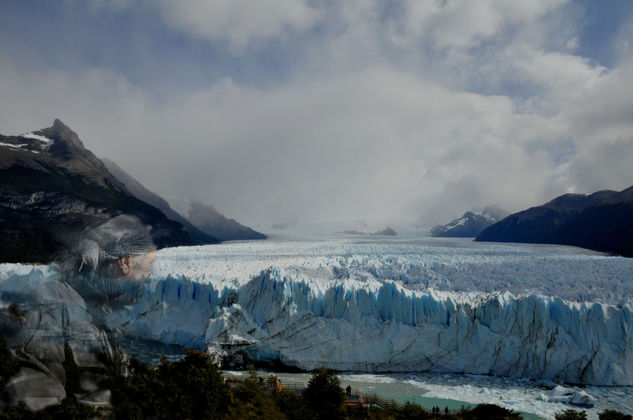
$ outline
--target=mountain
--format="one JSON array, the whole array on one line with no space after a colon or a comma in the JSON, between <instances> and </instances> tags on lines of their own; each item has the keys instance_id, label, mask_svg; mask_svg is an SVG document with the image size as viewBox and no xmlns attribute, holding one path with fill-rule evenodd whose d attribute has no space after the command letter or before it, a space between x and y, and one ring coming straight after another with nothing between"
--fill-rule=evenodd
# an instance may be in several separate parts
<instances>
[{"instance_id":1,"label":"mountain","mask_svg":"<svg viewBox=\"0 0 633 420\"><path fill-rule=\"evenodd\" d=\"M156 194L148 190L139 182L113 162L104 158L102 161L111 173L137 198L152 205L160 210L170 219L181 223L193 237L204 243L217 243L221 241L234 240L267 239L266 236L248 227L242 225L233 219L226 218L212 206L196 202L190 203L189 220L184 217L171 208L168 202Z\"/></svg>"},{"instance_id":2,"label":"mountain","mask_svg":"<svg viewBox=\"0 0 633 420\"><path fill-rule=\"evenodd\" d=\"M216 210L213 206L194 201L190 203L189 215L188 218L190 222L206 234L221 240L242 240L267 239L266 236L254 230L239 223L233 219L227 218Z\"/></svg>"},{"instance_id":3,"label":"mountain","mask_svg":"<svg viewBox=\"0 0 633 420\"><path fill-rule=\"evenodd\" d=\"M89 227L95 226L118 214L128 214L136 216L144 223L151 226L153 239L158 247L201 244L191 236L180 223L169 219L157 208L135 197L106 167L93 153L86 149L76 133L56 118L52 127L17 136L0 136L0 262L47 262L80 232Z\"/></svg>"},{"instance_id":4,"label":"mountain","mask_svg":"<svg viewBox=\"0 0 633 420\"><path fill-rule=\"evenodd\" d=\"M487 228L475 240L480 241L513 242L559 244L578 246L589 249L633 257L633 186L620 192L605 190L588 195L578 194L566 194L540 206L534 207L509 216L503 220Z\"/></svg>"},{"instance_id":5,"label":"mountain","mask_svg":"<svg viewBox=\"0 0 633 420\"><path fill-rule=\"evenodd\" d=\"M203 232L182 216L170 207L169 203L161 197L145 188L143 185L112 161L107 159L101 159L106 167L118 180L122 182L129 191L137 198L161 210L168 218L177 222L181 223L194 238L204 243L210 244L220 242L218 239Z\"/></svg>"},{"instance_id":6,"label":"mountain","mask_svg":"<svg viewBox=\"0 0 633 420\"><path fill-rule=\"evenodd\" d=\"M438 225L432 228L430 233L435 237L475 237L481 233L484 229L507 216L509 213L504 210L494 206L489 206L484 209L480 215L470 211L466 212L461 218L456 219L445 225Z\"/></svg>"}]
</instances>

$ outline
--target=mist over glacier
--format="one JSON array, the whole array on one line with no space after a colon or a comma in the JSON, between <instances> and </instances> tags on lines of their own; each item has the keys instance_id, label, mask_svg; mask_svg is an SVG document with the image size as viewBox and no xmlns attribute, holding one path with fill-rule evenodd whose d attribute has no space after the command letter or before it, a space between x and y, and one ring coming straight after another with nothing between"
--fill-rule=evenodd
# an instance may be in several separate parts
<instances>
[{"instance_id":1,"label":"mist over glacier","mask_svg":"<svg viewBox=\"0 0 633 420\"><path fill-rule=\"evenodd\" d=\"M334 239L321 239L234 243L213 246L172 248L159 251L152 276L138 302L111 310L106 320L109 327L128 337L203 349L216 353L231 363L258 362L310 370L321 365L343 371L388 372L444 372L481 374L599 385L633 385L633 260L602 255L571 247L506 244L483 244L464 240L420 239L381 239L360 241L341 237ZM30 269L33 275L43 269L4 264L0 282Z\"/></svg>"}]
</instances>

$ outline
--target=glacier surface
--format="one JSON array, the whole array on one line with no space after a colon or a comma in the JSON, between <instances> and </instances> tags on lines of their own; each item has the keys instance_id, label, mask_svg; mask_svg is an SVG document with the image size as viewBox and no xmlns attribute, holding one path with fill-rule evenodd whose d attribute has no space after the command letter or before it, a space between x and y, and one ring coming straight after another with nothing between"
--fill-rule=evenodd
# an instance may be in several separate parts
<instances>
[{"instance_id":1,"label":"glacier surface","mask_svg":"<svg viewBox=\"0 0 633 420\"><path fill-rule=\"evenodd\" d=\"M363 241L339 238L330 240L321 239L233 243L202 247L172 248L159 251L150 280L136 303L110 311L106 321L109 327L131 337L206 349L233 361L250 360L283 364L307 370L323 365L337 370L375 372L451 372L540 379L596 385L633 385L633 259L610 257L569 247L479 243L457 239L403 239ZM0 288L14 270L24 274L24 266L0 264Z\"/></svg>"}]
</instances>

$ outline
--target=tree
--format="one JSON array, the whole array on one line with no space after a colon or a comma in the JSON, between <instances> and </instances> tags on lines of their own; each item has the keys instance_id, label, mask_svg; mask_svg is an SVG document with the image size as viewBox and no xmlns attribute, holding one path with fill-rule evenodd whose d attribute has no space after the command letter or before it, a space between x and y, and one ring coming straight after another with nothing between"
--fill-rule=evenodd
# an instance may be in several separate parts
<instances>
[{"instance_id":1,"label":"tree","mask_svg":"<svg viewBox=\"0 0 633 420\"><path fill-rule=\"evenodd\" d=\"M117 419L171 419L175 418L190 419L198 419L219 418L227 412L230 401L230 389L224 382L217 366L212 362L210 356L199 351L187 351L184 359L173 363L163 358L157 368L133 358L126 362L116 359L108 371L108 379L102 384L112 390L113 417Z\"/></svg>"},{"instance_id":2,"label":"tree","mask_svg":"<svg viewBox=\"0 0 633 420\"><path fill-rule=\"evenodd\" d=\"M230 394L228 385L224 381L217 366L212 361L208 354L195 350L187 350L185 359L172 363L163 358L158 369L158 379L162 387L159 397L166 402L165 412L160 415L168 415L172 418L207 419L214 418L227 411L230 401Z\"/></svg>"},{"instance_id":3,"label":"tree","mask_svg":"<svg viewBox=\"0 0 633 420\"><path fill-rule=\"evenodd\" d=\"M284 414L264 383L263 378L259 377L254 369L249 369L249 377L244 380L232 390L234 398L228 413L227 418L234 419L248 419L255 418L265 420L269 419L274 420L284 418Z\"/></svg>"},{"instance_id":4,"label":"tree","mask_svg":"<svg viewBox=\"0 0 633 420\"><path fill-rule=\"evenodd\" d=\"M426 419L430 417L428 413L424 409L423 407L418 404L408 401L407 401L402 408L399 413L397 417L399 419Z\"/></svg>"},{"instance_id":5,"label":"tree","mask_svg":"<svg viewBox=\"0 0 633 420\"><path fill-rule=\"evenodd\" d=\"M289 420L300 420L312 418L316 415L307 407L306 401L299 395L286 389L282 389L273 393L273 397L280 411L285 414Z\"/></svg>"},{"instance_id":6,"label":"tree","mask_svg":"<svg viewBox=\"0 0 633 420\"><path fill-rule=\"evenodd\" d=\"M602 420L633 420L633 416L624 414L624 413L615 410L611 410L605 409L599 415L599 419Z\"/></svg>"},{"instance_id":7,"label":"tree","mask_svg":"<svg viewBox=\"0 0 633 420\"><path fill-rule=\"evenodd\" d=\"M159 418L160 408L164 403L159 397L162 387L157 374L157 369L134 358L125 361L118 354L107 368L106 379L100 384L105 388L110 389L112 394L111 402L113 407L113 418L118 419L136 419Z\"/></svg>"},{"instance_id":8,"label":"tree","mask_svg":"<svg viewBox=\"0 0 633 420\"><path fill-rule=\"evenodd\" d=\"M555 415L555 419L558 420L587 420L587 415L585 411L580 412L572 409L568 409L561 412L556 413Z\"/></svg>"},{"instance_id":9,"label":"tree","mask_svg":"<svg viewBox=\"0 0 633 420\"><path fill-rule=\"evenodd\" d=\"M324 419L331 420L343 418L344 414L343 407L343 403L345 400L345 395L344 391L340 385L340 380L332 373L321 367L314 372L303 394L303 397L307 404L317 415L318 419Z\"/></svg>"},{"instance_id":10,"label":"tree","mask_svg":"<svg viewBox=\"0 0 633 420\"><path fill-rule=\"evenodd\" d=\"M496 405L492 404L479 404L472 410L470 412L468 417L476 419L492 419L496 420L507 419L519 419L521 418L519 414L512 411Z\"/></svg>"}]
</instances>

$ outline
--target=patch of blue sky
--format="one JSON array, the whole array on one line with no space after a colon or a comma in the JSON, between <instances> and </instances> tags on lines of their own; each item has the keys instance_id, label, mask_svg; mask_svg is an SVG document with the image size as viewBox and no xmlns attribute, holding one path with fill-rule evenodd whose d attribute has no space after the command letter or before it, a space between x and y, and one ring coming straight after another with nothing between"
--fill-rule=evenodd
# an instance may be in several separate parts
<instances>
[{"instance_id":1,"label":"patch of blue sky","mask_svg":"<svg viewBox=\"0 0 633 420\"><path fill-rule=\"evenodd\" d=\"M617 39L623 26L633 19L633 3L629 0L607 0L603 1L587 0L576 0L583 8L583 17L581 22L577 54L592 59L604 66L610 68L618 64L620 57L620 53L617 43Z\"/></svg>"},{"instance_id":2,"label":"patch of blue sky","mask_svg":"<svg viewBox=\"0 0 633 420\"><path fill-rule=\"evenodd\" d=\"M20 67L59 69L65 72L80 72L94 68L109 70L159 98L177 91L193 91L208 87L220 79L229 78L242 87L268 87L286 83L298 74L328 70L305 68L312 63L309 54L345 31L345 23L333 7L323 9L329 16L304 33L293 33L277 39L265 39L248 46L244 53L236 54L229 49L225 41L191 36L166 24L156 9L137 2L135 6L120 9L104 8L96 11L89 1L7 0L0 3L0 26L1 52L19 61ZM546 40L546 49L579 55L608 67L618 64L619 50L614 45L623 25L633 19L633 3L629 0L577 0L547 18L576 23ZM488 95L503 95L522 100L539 95L539 87L513 77L509 69L489 70L486 66L518 29L510 26L493 38L483 39L466 52L472 60L446 77L455 78L446 82L466 91ZM399 48L391 43L390 31L396 32L406 11L401 1L390 0L383 2L373 18L378 28L376 54L392 65L410 67L421 74L433 72L442 75L442 62L448 51L435 48L428 40L421 40L414 50L408 47Z\"/></svg>"},{"instance_id":3,"label":"patch of blue sky","mask_svg":"<svg viewBox=\"0 0 633 420\"><path fill-rule=\"evenodd\" d=\"M555 141L547 140L535 139L526 143L524 147L528 152L532 154L540 151L544 151L550 155L557 167L570 161L576 153L577 149L576 143L571 138L563 138Z\"/></svg>"},{"instance_id":4,"label":"patch of blue sky","mask_svg":"<svg viewBox=\"0 0 633 420\"><path fill-rule=\"evenodd\" d=\"M195 90L210 86L219 79L229 78L241 86L262 86L279 83L287 79L303 50L301 37L258 43L257 47L237 55L231 53L223 42L191 37L166 25L155 10L145 7L116 10L105 9L96 11L86 2L10 1L0 4L0 37L3 41L3 51L29 68L46 68L78 73L95 68L111 71L124 77L133 84L159 95L161 91L182 90Z\"/></svg>"}]
</instances>

